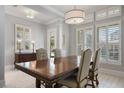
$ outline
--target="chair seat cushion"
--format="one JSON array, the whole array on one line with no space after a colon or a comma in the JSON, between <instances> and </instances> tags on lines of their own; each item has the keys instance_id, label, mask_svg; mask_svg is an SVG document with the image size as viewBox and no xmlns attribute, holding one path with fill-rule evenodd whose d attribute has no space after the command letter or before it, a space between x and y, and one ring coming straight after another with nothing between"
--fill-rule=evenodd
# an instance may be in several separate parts
<instances>
[{"instance_id":1,"label":"chair seat cushion","mask_svg":"<svg viewBox=\"0 0 124 93\"><path fill-rule=\"evenodd\" d=\"M74 76L71 76L67 78L63 79L65 80L59 80L61 81L57 82L65 86L75 88L77 87L76 75L72 75Z\"/></svg>"}]
</instances>

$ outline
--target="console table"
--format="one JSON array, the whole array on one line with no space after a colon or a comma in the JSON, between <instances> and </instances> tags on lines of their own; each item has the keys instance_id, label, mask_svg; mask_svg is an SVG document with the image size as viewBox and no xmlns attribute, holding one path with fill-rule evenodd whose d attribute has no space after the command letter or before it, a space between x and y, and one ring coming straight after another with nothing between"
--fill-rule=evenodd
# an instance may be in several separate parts
<instances>
[{"instance_id":1,"label":"console table","mask_svg":"<svg viewBox=\"0 0 124 93\"><path fill-rule=\"evenodd\" d=\"M15 53L15 63L25 62L30 61L36 60L36 53Z\"/></svg>"}]
</instances>

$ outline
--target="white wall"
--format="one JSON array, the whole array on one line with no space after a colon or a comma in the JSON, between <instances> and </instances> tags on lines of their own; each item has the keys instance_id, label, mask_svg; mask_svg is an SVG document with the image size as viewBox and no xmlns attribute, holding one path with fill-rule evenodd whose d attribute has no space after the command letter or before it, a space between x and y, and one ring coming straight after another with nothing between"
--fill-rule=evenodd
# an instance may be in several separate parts
<instances>
[{"instance_id":1,"label":"white wall","mask_svg":"<svg viewBox=\"0 0 124 93\"><path fill-rule=\"evenodd\" d=\"M3 87L4 85L4 63L5 59L4 61L5 56L4 58L5 54L5 39L3 38L5 38L4 34L5 36L4 22L5 22L4 13L5 15L4 10L4 6L0 6L0 87Z\"/></svg>"},{"instance_id":2,"label":"white wall","mask_svg":"<svg viewBox=\"0 0 124 93\"><path fill-rule=\"evenodd\" d=\"M31 29L32 36L32 40L36 41L35 42L35 47L36 49L38 48L42 48L40 47L44 48L45 46L45 42L43 41L47 39L44 39L46 35L46 33L45 29L46 29L45 25L42 25L38 23L33 22L26 20L13 16L6 14L5 18L6 17L5 25L6 23L5 28L5 64L8 65L12 65L14 62L14 24L19 24L27 26L29 26Z\"/></svg>"},{"instance_id":3,"label":"white wall","mask_svg":"<svg viewBox=\"0 0 124 93\"><path fill-rule=\"evenodd\" d=\"M70 25L69 28L69 55L71 56L76 55L76 36L75 25Z\"/></svg>"}]
</instances>

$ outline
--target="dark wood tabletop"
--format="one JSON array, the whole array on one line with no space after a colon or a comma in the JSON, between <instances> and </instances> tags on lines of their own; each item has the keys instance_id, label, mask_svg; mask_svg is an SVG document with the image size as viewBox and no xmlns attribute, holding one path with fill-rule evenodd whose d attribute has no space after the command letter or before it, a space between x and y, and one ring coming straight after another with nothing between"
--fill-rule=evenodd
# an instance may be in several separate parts
<instances>
[{"instance_id":1,"label":"dark wood tabletop","mask_svg":"<svg viewBox=\"0 0 124 93\"><path fill-rule=\"evenodd\" d=\"M76 56L70 56L68 57L63 57L54 59L54 58L47 59L45 60L33 61L22 63L17 63L16 62L15 67L18 69L36 78L36 87L40 87L40 83L38 82L43 81L45 82L47 86L45 87L52 87L52 84L63 78L64 78L70 75L75 72L78 68L78 66L80 62L80 58Z\"/></svg>"}]
</instances>

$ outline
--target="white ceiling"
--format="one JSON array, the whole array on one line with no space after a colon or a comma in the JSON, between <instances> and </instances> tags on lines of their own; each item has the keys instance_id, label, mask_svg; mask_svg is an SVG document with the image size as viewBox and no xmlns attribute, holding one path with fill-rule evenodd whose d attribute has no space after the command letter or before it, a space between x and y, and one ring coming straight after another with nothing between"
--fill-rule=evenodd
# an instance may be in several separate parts
<instances>
[{"instance_id":1,"label":"white ceiling","mask_svg":"<svg viewBox=\"0 0 124 93\"><path fill-rule=\"evenodd\" d=\"M64 13L74 8L74 6L70 5L48 5L50 6L46 5L41 5L43 6L37 5L27 5L23 6L19 5L17 6L5 6L5 9L6 13L11 15L25 19L36 22L43 24L46 24L51 21L58 18L62 18L64 17ZM110 6L104 5L79 5L75 7L81 9L82 9L86 11L86 13L92 12L96 10L102 9ZM34 19L30 19L26 17L26 12L28 11L33 11L34 16L35 15Z\"/></svg>"},{"instance_id":2,"label":"white ceiling","mask_svg":"<svg viewBox=\"0 0 124 93\"><path fill-rule=\"evenodd\" d=\"M23 6L16 6L18 7L10 6L6 6L5 9L6 13L11 15L25 19L36 22L40 23L44 23L50 20L53 20L51 19L58 17L54 15L49 15L43 12L39 12L33 9ZM27 18L26 15L28 11L33 11L34 17L34 19Z\"/></svg>"},{"instance_id":3,"label":"white ceiling","mask_svg":"<svg viewBox=\"0 0 124 93\"><path fill-rule=\"evenodd\" d=\"M70 10L75 8L85 10L86 13L87 11L87 13L95 11L101 9L108 7L107 5L81 5L75 6L77 5L73 6L75 5L60 5L62 6L58 5L54 5L56 6L51 6L58 10L64 13Z\"/></svg>"}]
</instances>

